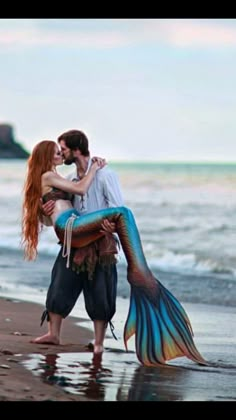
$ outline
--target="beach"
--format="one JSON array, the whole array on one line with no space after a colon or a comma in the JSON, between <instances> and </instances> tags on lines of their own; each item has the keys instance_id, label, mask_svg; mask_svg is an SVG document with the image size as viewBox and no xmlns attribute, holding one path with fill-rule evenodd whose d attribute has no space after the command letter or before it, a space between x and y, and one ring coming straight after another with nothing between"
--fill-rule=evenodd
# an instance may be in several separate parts
<instances>
[{"instance_id":1,"label":"beach","mask_svg":"<svg viewBox=\"0 0 236 420\"><path fill-rule=\"evenodd\" d=\"M146 258L153 273L174 295L184 306L193 327L195 344L202 355L210 364L206 367L198 365L185 357L176 359L161 367L146 367L141 365L136 356L133 336L128 343L129 352L124 351L123 330L128 311L130 289L126 274L127 266L121 251L117 265L118 273L117 308L112 320L118 340L114 339L109 328L106 333L105 350L101 359L93 357L92 349L86 346L93 338L93 326L84 308L83 294L79 298L69 317L63 323L61 346L32 344L29 340L45 333L47 329L46 321L40 328L40 321L51 276L51 272L59 247L53 228L44 228L40 236L38 258L32 262L25 262L20 244L20 213L26 161L1 161L0 170L1 180L0 191L2 199L0 205L0 401L38 402L45 401L129 402L148 401L179 402L236 401L236 368L235 355L236 333L236 261L235 256L236 198L235 194L236 166L230 165L119 164L113 166L118 172L123 189L126 205L133 210L139 229Z\"/></svg>"},{"instance_id":2,"label":"beach","mask_svg":"<svg viewBox=\"0 0 236 420\"><path fill-rule=\"evenodd\" d=\"M236 314L232 308L194 304L185 305L193 325L195 333L195 342L198 348L211 365L206 367L197 364L186 358L179 358L169 362L169 366L157 367L149 367L141 366L134 352L107 347L107 341L105 341L105 351L101 359L98 357L94 359L93 352L87 346L93 337L91 331L83 326L83 320L71 317L65 320L63 325L61 346L32 344L30 340L46 331L46 325L39 327L39 321L42 311L42 305L8 298L0 298L0 401L236 401L235 329L231 327L236 324Z\"/></svg>"},{"instance_id":3,"label":"beach","mask_svg":"<svg viewBox=\"0 0 236 420\"><path fill-rule=\"evenodd\" d=\"M77 400L78 398L71 395L66 395L64 391L56 385L52 387L36 376L21 363L27 359L30 354L40 355L49 357L60 352L86 352L85 346L93 336L89 330L82 328L78 329L73 318L69 318L64 322L63 335L63 345L57 346L37 345L29 342L36 336L41 334L47 328L40 328L39 321L42 310L42 306L33 303L20 301L8 298L0 298L0 305L0 382L1 386L0 397L0 401L32 401Z\"/></svg>"}]
</instances>

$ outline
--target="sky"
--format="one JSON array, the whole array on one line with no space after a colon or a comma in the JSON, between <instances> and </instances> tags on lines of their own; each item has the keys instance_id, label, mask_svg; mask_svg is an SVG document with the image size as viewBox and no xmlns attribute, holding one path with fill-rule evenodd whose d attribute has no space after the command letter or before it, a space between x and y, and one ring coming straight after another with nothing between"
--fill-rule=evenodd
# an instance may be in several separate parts
<instances>
[{"instance_id":1,"label":"sky","mask_svg":"<svg viewBox=\"0 0 236 420\"><path fill-rule=\"evenodd\" d=\"M61 133L70 129L81 129L89 137L91 154L105 157L109 161L197 161L212 162L217 161L236 162L236 19L78 19L0 19L0 123L12 124L16 140L30 152L35 144L44 139L56 140Z\"/></svg>"}]
</instances>

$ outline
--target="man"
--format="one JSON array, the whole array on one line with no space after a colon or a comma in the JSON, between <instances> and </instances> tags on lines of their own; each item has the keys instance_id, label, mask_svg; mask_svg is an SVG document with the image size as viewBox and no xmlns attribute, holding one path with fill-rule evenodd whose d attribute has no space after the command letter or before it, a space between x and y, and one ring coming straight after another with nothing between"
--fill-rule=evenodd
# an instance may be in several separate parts
<instances>
[{"instance_id":1,"label":"man","mask_svg":"<svg viewBox=\"0 0 236 420\"><path fill-rule=\"evenodd\" d=\"M104 240L99 240L91 246L82 249L72 250L70 268L66 268L66 259L62 255L62 246L52 270L51 283L48 290L46 302L46 309L42 317L42 323L47 316L49 330L47 334L37 338L32 342L40 344L59 344L62 319L69 315L83 289L85 306L89 316L94 321L94 353L102 353L106 329L108 322L112 325L111 321L116 309L117 273L116 262L117 244L114 245L114 225L106 220L103 224ZM117 175L107 166L98 171L86 195L82 196L75 196L73 204L81 215L109 207L123 206L123 199ZM65 164L69 165L75 163L76 171L67 178L77 181L85 176L91 163L88 140L85 134L79 130L70 130L58 136L58 141ZM47 202L43 207L44 214L48 216L52 213L54 202Z\"/></svg>"}]
</instances>

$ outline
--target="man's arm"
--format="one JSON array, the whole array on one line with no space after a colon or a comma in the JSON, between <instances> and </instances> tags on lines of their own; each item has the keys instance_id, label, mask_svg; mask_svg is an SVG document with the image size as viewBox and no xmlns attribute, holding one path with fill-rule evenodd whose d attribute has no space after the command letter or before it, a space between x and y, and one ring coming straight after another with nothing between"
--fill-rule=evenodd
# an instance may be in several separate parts
<instances>
[{"instance_id":1,"label":"man's arm","mask_svg":"<svg viewBox=\"0 0 236 420\"><path fill-rule=\"evenodd\" d=\"M54 209L55 203L52 199L44 204L43 205L42 200L40 200L41 204L41 214L40 212L39 218L42 224L46 226L52 226L52 222L50 217L52 214Z\"/></svg>"}]
</instances>

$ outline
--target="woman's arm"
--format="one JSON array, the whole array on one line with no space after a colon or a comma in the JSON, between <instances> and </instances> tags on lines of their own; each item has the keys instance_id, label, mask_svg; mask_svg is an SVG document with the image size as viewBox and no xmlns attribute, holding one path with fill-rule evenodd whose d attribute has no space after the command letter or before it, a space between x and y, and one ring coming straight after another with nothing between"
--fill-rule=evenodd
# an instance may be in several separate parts
<instances>
[{"instance_id":1,"label":"woman's arm","mask_svg":"<svg viewBox=\"0 0 236 420\"><path fill-rule=\"evenodd\" d=\"M44 186L55 187L67 192L80 195L84 195L89 188L95 175L97 170L104 167L106 165L106 161L102 162L94 161L91 165L89 170L85 177L77 182L71 181L62 177L58 174L54 172L50 171L45 173L42 177L43 184Z\"/></svg>"}]
</instances>

